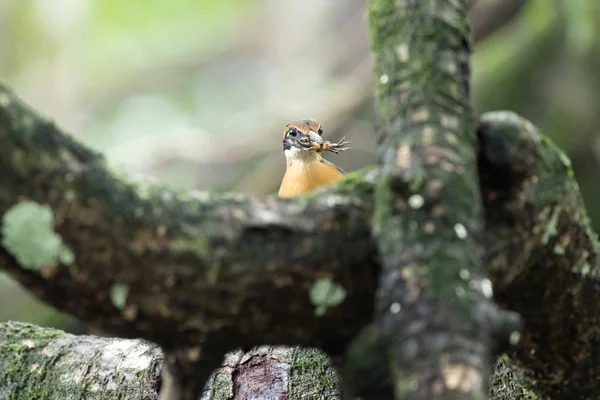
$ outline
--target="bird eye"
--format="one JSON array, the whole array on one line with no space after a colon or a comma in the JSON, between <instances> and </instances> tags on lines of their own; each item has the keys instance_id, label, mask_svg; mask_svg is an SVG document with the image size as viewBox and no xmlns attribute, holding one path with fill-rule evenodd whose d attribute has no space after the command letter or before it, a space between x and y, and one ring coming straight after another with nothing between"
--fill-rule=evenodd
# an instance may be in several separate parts
<instances>
[{"instance_id":1,"label":"bird eye","mask_svg":"<svg viewBox=\"0 0 600 400\"><path fill-rule=\"evenodd\" d=\"M298 133L296 129L290 129L288 133L290 135L293 137L296 137Z\"/></svg>"}]
</instances>

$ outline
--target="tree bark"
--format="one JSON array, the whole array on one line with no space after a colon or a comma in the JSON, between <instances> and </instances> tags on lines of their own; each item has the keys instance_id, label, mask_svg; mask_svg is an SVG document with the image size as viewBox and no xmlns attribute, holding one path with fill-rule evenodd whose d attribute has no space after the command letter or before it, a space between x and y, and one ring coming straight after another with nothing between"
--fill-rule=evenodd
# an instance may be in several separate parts
<instances>
[{"instance_id":1,"label":"tree bark","mask_svg":"<svg viewBox=\"0 0 600 400\"><path fill-rule=\"evenodd\" d=\"M361 382L359 376L377 363L389 365L389 376L392 394L398 399L481 399L488 396L487 378L492 370L492 351L496 339L518 327L513 318L498 310L492 300L492 284L482 273L484 255L483 240L483 212L477 176L475 124L470 99L470 31L467 21L467 5L465 1L373 0L368 3L379 115L381 124L380 153L382 176L376 186L373 228L382 262L382 271L378 287L375 323L352 347L348 367L355 378L348 381L361 384L358 392L365 395L374 390L384 391L379 382ZM372 349L370 361L363 349L367 344Z\"/></svg>"},{"instance_id":2,"label":"tree bark","mask_svg":"<svg viewBox=\"0 0 600 400\"><path fill-rule=\"evenodd\" d=\"M598 274L597 242L588 222L576 183L566 157L538 133L530 123L509 112L484 114L478 131L479 147L478 165L485 215L486 272L494 284L497 299L506 307L516 310L524 316L525 326L521 343L498 363L491 390L495 398L507 398L507 381L514 390L512 398L518 398L525 391L535 388L538 395L588 397L600 395L596 386L600 333L596 330L599 300L596 282ZM357 174L341 185L322 191L311 198L282 201L281 207L295 209L310 204L333 204L331 225L347 234L346 238L360 243L360 232L364 233L365 258L376 260L375 248L368 236L369 222L372 213L373 187L380 173L372 169L362 181ZM110 303L104 306L112 312L104 315L101 307L86 310L75 306L76 301L93 300L93 293L77 288L84 282L64 271L63 284L58 287L47 269L34 270L22 267L4 246L1 252L0 265L40 298L62 310L69 311L102 327L111 327L110 320L123 311ZM55 128L35 137L35 129L23 130L17 119L8 119L6 108L1 108L0 139L3 151L28 136L31 140L20 147L20 151L31 154L35 143L38 155L29 159L29 163L52 158L52 153L39 145L68 139ZM60 170L47 169L44 175L22 175L2 153L2 213L20 199L28 198L45 176L58 175ZM347 331L333 326L328 336L342 347L358 328L348 316ZM12 96L10 104L21 107L21 118L31 119L35 126L52 126ZM348 306L347 315L364 322L370 318L369 306L355 307L344 303L334 308L341 310ZM118 231L119 227L110 225L90 232L95 241L104 240L106 235ZM53 227L60 232L61 226L77 226L81 214L73 213ZM375 262L355 265L357 276L363 276L371 269L379 270ZM57 193L50 187L44 192L38 192L37 202L52 205L51 193ZM373 305L374 285L364 288L363 300ZM272 256L267 248L259 259L248 261L249 265L260 265ZM337 237L324 235L321 239L324 247L336 245ZM135 257L139 263L152 265L152 258L142 253ZM2 353L12 361L19 355L15 349L9 347ZM281 234L276 224L263 227L265 234ZM87 249L68 242L76 258ZM302 218L309 224L320 215L305 214ZM78 154L89 151L79 144L71 142ZM282 244L295 239L292 234L279 238ZM558 239L566 237L573 238L563 247ZM305 329L317 332L322 328L308 324ZM235 334L229 350L237 347ZM360 213L362 217L348 218L353 212ZM99 280L108 279L98 269ZM215 194L212 201L218 201L222 198ZM581 332L585 333L585 341L580 340ZM331 310L322 318L331 318ZM327 253L315 257L326 257Z\"/></svg>"},{"instance_id":3,"label":"tree bark","mask_svg":"<svg viewBox=\"0 0 600 400\"><path fill-rule=\"evenodd\" d=\"M163 357L160 348L151 342L139 339L120 339L70 335L58 330L37 327L29 324L9 322L0 324L0 399L34 399L55 400L76 399L97 400L113 398L144 400L156 400L158 396L158 387L160 380L160 368Z\"/></svg>"},{"instance_id":4,"label":"tree bark","mask_svg":"<svg viewBox=\"0 0 600 400\"><path fill-rule=\"evenodd\" d=\"M114 398L133 400L158 400L160 385L160 368L163 362L163 353L157 345L141 339L120 339L70 335L58 330L36 327L29 324L9 322L0 324L0 399L35 399L54 400L77 399L95 400ZM323 352L318 350L283 347L261 346L246 353L235 351L226 355L220 368L213 374L200 398L204 400L214 400L227 398L240 399L320 398L331 399L339 398L339 378Z\"/></svg>"},{"instance_id":5,"label":"tree bark","mask_svg":"<svg viewBox=\"0 0 600 400\"><path fill-rule=\"evenodd\" d=\"M195 192L129 176L109 166L104 158L74 141L0 85L0 266L42 300L112 335L143 338L157 343L164 351L161 398L197 399L226 352L264 344L318 347L345 369L346 385L369 398L389 395L390 389L403 398L485 397L494 353L509 349L496 365L491 391L494 398L523 398L524 394L557 398L598 397L597 379L600 351L597 245L566 156L539 135L531 124L507 112L483 115L476 132L469 101L468 34L464 1L371 1L370 15L382 130L382 169L356 172L339 184L298 199ZM33 367L40 355L22 359L24 346L34 352L45 345L3 339L2 363L23 371ZM221 369L229 383L246 367L248 378L267 384L247 364ZM525 329L519 334L517 317L499 310L492 300L523 315ZM101 349L106 339L62 338ZM310 354L287 349L274 358L279 362ZM2 393L27 390L31 373ZM265 359L250 357L258 368L281 368ZM148 370L147 393L157 386ZM61 371L55 362L43 370Z\"/></svg>"}]
</instances>

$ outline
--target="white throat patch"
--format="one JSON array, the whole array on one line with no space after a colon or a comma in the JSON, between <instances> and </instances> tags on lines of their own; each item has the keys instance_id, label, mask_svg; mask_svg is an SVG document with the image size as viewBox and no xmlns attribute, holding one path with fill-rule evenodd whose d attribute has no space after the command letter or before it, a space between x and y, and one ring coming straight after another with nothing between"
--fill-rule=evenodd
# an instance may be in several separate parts
<instances>
[{"instance_id":1,"label":"white throat patch","mask_svg":"<svg viewBox=\"0 0 600 400\"><path fill-rule=\"evenodd\" d=\"M288 163L295 162L300 162L307 163L316 161L320 159L320 154L314 151L309 151L303 150L297 147L292 147L289 149L284 150L285 157Z\"/></svg>"}]
</instances>

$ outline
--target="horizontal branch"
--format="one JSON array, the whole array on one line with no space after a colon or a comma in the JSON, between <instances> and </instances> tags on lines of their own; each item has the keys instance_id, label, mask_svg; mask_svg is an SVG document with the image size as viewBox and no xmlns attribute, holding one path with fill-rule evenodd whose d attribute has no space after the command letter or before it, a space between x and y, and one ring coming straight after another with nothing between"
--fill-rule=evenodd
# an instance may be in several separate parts
<instances>
[{"instance_id":1,"label":"horizontal branch","mask_svg":"<svg viewBox=\"0 0 600 400\"><path fill-rule=\"evenodd\" d=\"M0 324L0 399L67 399L84 398L88 400L101 400L112 398L147 400L157 400L163 356L159 347L145 340L119 339L85 336L74 336L55 329L37 327L29 324L9 322Z\"/></svg>"},{"instance_id":2,"label":"horizontal branch","mask_svg":"<svg viewBox=\"0 0 600 400\"><path fill-rule=\"evenodd\" d=\"M342 353L350 338L373 317L373 300L379 269L375 247L370 235L373 189L378 173L353 174L339 185L319 192L309 198L282 200L276 198L200 193L170 188L158 183L137 181L111 169L100 155L91 152L34 112L4 88L0 88L0 201L1 228L0 265L44 302L113 334L154 340L166 350L180 345L203 346L204 356L219 365L226 350L257 344L297 344L322 347L333 355ZM565 156L537 133L531 124L510 113L484 114L480 131L479 173L485 209L487 268L499 302L525 316L525 328L520 346L510 357L533 374L527 382L543 393L591 397L598 395L594 379L598 368L600 332L596 321L600 305L597 282L598 270L597 244ZM314 315L319 302L310 296L310 290L320 278L329 278L345 290L344 302L332 304L321 318ZM25 200L50 207L52 220L48 222L47 209L15 207ZM44 257L31 257L41 250L42 255L56 251L55 262L44 261Z\"/></svg>"},{"instance_id":3,"label":"horizontal branch","mask_svg":"<svg viewBox=\"0 0 600 400\"><path fill-rule=\"evenodd\" d=\"M25 105L4 88L0 89L0 215L4 215L2 231L4 238L0 256L0 264L40 298L60 309L111 333L150 339L167 348L211 340L210 335L228 333L238 337L226 345L253 345L261 342L296 343L326 346L328 332L333 333L336 343L345 328L349 334L361 325L360 315L368 315L372 309L371 295L376 285L377 264L366 221L370 214L369 192L373 188L358 178L322 196L291 201L276 198L196 192L146 180L136 180L111 168L102 156L85 148ZM325 277L344 287L345 302L322 318L317 317L308 292L315 283ZM46 205L52 211L49 221L45 209L34 204ZM28 200L27 207L17 207L18 202ZM46 259L46 253L57 253L54 258ZM51 247L58 239L64 246Z\"/></svg>"},{"instance_id":4,"label":"horizontal branch","mask_svg":"<svg viewBox=\"0 0 600 400\"><path fill-rule=\"evenodd\" d=\"M163 354L159 347L147 341L139 339L121 339L71 335L55 329L37 327L29 324L9 322L0 325L0 398L45 399L52 400L82 398L93 400L100 400L116 398L134 400L157 400L160 386L160 368L163 362ZM280 398L299 399L308 395L316 398L339 399L339 380L323 351L308 349L262 346L245 353L238 351L227 354L221 366L212 376L205 389L202 400L257 398Z\"/></svg>"}]
</instances>

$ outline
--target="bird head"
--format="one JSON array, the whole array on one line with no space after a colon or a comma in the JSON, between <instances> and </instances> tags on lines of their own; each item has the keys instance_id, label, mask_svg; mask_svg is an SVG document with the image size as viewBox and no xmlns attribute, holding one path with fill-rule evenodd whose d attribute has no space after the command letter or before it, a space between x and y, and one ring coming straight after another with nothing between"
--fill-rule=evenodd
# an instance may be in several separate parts
<instances>
[{"instance_id":1,"label":"bird head","mask_svg":"<svg viewBox=\"0 0 600 400\"><path fill-rule=\"evenodd\" d=\"M283 133L283 148L287 159L302 159L316 155L313 144L323 144L322 133L323 133L320 122L313 119L300 119L302 120L291 121L286 127Z\"/></svg>"}]
</instances>

